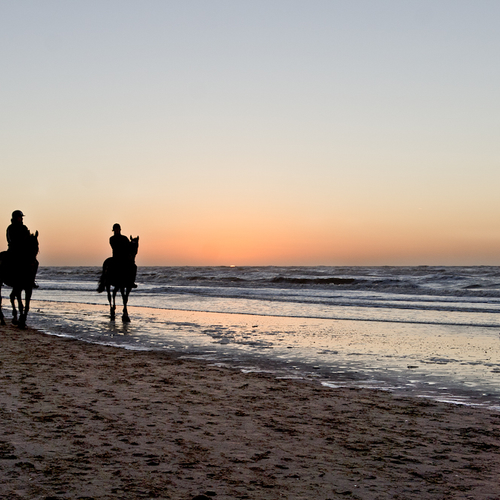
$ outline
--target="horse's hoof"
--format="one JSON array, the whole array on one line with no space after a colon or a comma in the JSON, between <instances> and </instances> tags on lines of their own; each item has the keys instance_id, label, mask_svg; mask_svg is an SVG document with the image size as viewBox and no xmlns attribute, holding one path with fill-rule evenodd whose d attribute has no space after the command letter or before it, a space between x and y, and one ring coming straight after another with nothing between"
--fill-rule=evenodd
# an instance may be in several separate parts
<instances>
[{"instance_id":1,"label":"horse's hoof","mask_svg":"<svg viewBox=\"0 0 500 500\"><path fill-rule=\"evenodd\" d=\"M122 316L122 322L127 323L131 321L129 317L130 316Z\"/></svg>"},{"instance_id":2,"label":"horse's hoof","mask_svg":"<svg viewBox=\"0 0 500 500\"><path fill-rule=\"evenodd\" d=\"M17 319L13 319L12 322L13 325L17 326L19 323Z\"/></svg>"},{"instance_id":3,"label":"horse's hoof","mask_svg":"<svg viewBox=\"0 0 500 500\"><path fill-rule=\"evenodd\" d=\"M5 326L6 326L6 323L4 319L2 318L0 321L0 325Z\"/></svg>"}]
</instances>

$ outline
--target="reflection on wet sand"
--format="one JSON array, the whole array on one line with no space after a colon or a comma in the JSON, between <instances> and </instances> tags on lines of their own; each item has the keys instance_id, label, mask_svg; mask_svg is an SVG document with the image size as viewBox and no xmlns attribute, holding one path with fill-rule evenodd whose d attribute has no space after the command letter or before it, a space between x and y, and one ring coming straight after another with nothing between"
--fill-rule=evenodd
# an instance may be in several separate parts
<instances>
[{"instance_id":1,"label":"reflection on wet sand","mask_svg":"<svg viewBox=\"0 0 500 500\"><path fill-rule=\"evenodd\" d=\"M34 326L48 333L73 336L87 341L139 350L173 350L223 363L253 365L258 369L263 365L272 366L278 376L313 378L332 385L349 385L396 390L411 394L445 398L459 402L479 402L492 406L500 406L500 345L493 329L476 327L331 320L165 310L131 307L132 324L124 324L120 321L109 321L103 306L38 301L32 321Z\"/></svg>"}]
</instances>

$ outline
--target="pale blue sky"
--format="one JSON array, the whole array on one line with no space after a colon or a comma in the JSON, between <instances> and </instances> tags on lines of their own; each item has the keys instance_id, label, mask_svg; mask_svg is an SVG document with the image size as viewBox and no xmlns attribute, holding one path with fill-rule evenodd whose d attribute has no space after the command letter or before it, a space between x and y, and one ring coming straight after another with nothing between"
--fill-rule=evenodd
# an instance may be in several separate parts
<instances>
[{"instance_id":1,"label":"pale blue sky","mask_svg":"<svg viewBox=\"0 0 500 500\"><path fill-rule=\"evenodd\" d=\"M0 158L4 190L0 207L5 227L13 209L26 211L26 225L41 232L41 264L98 263L109 253L107 241L112 223L120 221L126 233L141 234L140 256L145 264L255 263L263 264L500 264L500 211L497 192L500 179L500 65L500 1L279 1L189 1L0 1Z\"/></svg>"}]
</instances>

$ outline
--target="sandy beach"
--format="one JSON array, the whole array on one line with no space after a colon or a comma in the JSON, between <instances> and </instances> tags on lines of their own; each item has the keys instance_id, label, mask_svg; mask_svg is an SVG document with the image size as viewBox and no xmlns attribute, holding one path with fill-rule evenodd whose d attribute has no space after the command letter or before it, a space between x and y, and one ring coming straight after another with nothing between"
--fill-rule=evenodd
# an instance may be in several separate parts
<instances>
[{"instance_id":1,"label":"sandy beach","mask_svg":"<svg viewBox=\"0 0 500 500\"><path fill-rule=\"evenodd\" d=\"M173 353L138 352L45 335L31 329L21 331L10 326L1 328L0 373L0 499L125 499L148 498L171 499L325 499L350 498L373 499L441 499L446 498L497 499L500 470L500 413L426 400L395 397L387 392L356 389L331 389L309 382L278 380L269 375L243 373L204 362L181 359Z\"/></svg>"}]
</instances>

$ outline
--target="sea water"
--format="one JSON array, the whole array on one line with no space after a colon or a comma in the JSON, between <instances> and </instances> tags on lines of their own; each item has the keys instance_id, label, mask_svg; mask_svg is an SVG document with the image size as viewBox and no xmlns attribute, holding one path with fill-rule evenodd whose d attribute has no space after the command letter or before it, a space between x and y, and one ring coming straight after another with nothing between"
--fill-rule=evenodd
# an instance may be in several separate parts
<instances>
[{"instance_id":1,"label":"sea water","mask_svg":"<svg viewBox=\"0 0 500 500\"><path fill-rule=\"evenodd\" d=\"M35 291L28 324L50 334L70 336L92 342L129 348L170 351L247 371L268 371L278 377L313 379L329 387L347 386L375 388L415 396L500 409L500 270L496 267L422 267L141 267L137 277L138 288L132 291L129 301L130 324L122 323L120 316L121 300L117 296L118 312L116 321L110 321L106 294L97 294L96 289L100 269L96 267L41 267L37 278L40 288Z\"/></svg>"}]
</instances>

